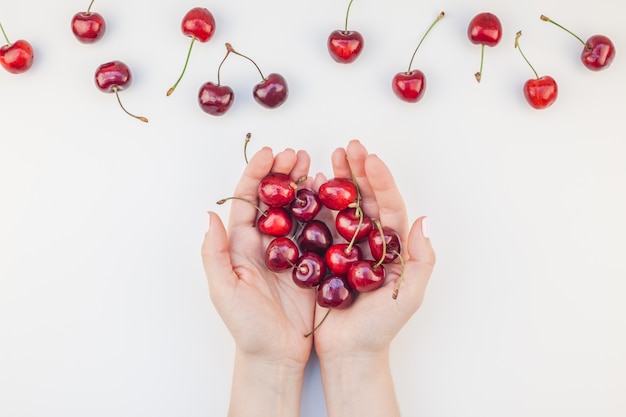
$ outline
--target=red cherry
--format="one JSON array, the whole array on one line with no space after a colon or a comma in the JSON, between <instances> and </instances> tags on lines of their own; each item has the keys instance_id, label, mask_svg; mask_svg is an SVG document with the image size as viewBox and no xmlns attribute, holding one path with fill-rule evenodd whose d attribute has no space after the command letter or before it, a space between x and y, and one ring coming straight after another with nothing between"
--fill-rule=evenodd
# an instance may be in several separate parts
<instances>
[{"instance_id":1,"label":"red cherry","mask_svg":"<svg viewBox=\"0 0 626 417\"><path fill-rule=\"evenodd\" d=\"M362 249L356 245L351 245L343 243L332 244L326 251L324 259L329 270L338 275L346 275L352 263L363 259Z\"/></svg>"},{"instance_id":2,"label":"red cherry","mask_svg":"<svg viewBox=\"0 0 626 417\"><path fill-rule=\"evenodd\" d=\"M299 251L295 242L291 239L287 237L276 237L267 245L265 256L265 262L266 266L270 271L277 272L283 271L293 267L299 258Z\"/></svg>"},{"instance_id":3,"label":"red cherry","mask_svg":"<svg viewBox=\"0 0 626 417\"><path fill-rule=\"evenodd\" d=\"M274 108L278 107L284 103L288 96L288 89L286 81L282 75L274 73L271 73L259 83L254 86L253 93L254 99L263 106L269 108Z\"/></svg>"},{"instance_id":4,"label":"red cherry","mask_svg":"<svg viewBox=\"0 0 626 417\"><path fill-rule=\"evenodd\" d=\"M597 71L608 68L611 64L615 56L615 48L611 40L607 37L603 35L593 35L585 42L578 35L544 15L540 15L540 19L551 23L567 32L578 40L583 46L583 50L580 57L583 64L589 69L593 71Z\"/></svg>"},{"instance_id":5,"label":"red cherry","mask_svg":"<svg viewBox=\"0 0 626 417\"><path fill-rule=\"evenodd\" d=\"M356 186L352 180L345 178L334 178L327 181L320 186L318 192L319 198L323 205L332 210L341 210L347 208L357 200L358 192Z\"/></svg>"},{"instance_id":6,"label":"red cherry","mask_svg":"<svg viewBox=\"0 0 626 417\"><path fill-rule=\"evenodd\" d=\"M91 8L95 0L91 0L90 4L85 12L76 13L71 20L71 27L76 39L82 43L88 44L96 42L105 34L106 28L106 24L104 18L99 13L91 12Z\"/></svg>"},{"instance_id":7,"label":"red cherry","mask_svg":"<svg viewBox=\"0 0 626 417\"><path fill-rule=\"evenodd\" d=\"M260 182L258 188L258 196L261 201L271 207L280 207L289 205L295 198L297 187L296 183L289 175L281 173L268 173Z\"/></svg>"},{"instance_id":8,"label":"red cherry","mask_svg":"<svg viewBox=\"0 0 626 417\"><path fill-rule=\"evenodd\" d=\"M148 119L142 116L137 116L127 111L122 104L119 96L119 92L129 87L132 82L132 75L128 66L124 63L120 61L113 61L100 65L95 72L95 80L97 88L106 93L115 93L119 104L123 111L132 117L147 123Z\"/></svg>"},{"instance_id":9,"label":"red cherry","mask_svg":"<svg viewBox=\"0 0 626 417\"><path fill-rule=\"evenodd\" d=\"M348 17L353 0L350 0L346 12L344 29L332 31L327 40L327 47L331 57L337 62L342 63L350 63L356 60L363 48L364 42L363 37L358 31L348 30Z\"/></svg>"},{"instance_id":10,"label":"red cherry","mask_svg":"<svg viewBox=\"0 0 626 417\"><path fill-rule=\"evenodd\" d=\"M285 236L289 234L293 227L293 220L289 212L284 207L270 207L260 215L257 221L257 226L260 232L264 234L277 237L280 236Z\"/></svg>"},{"instance_id":11,"label":"red cherry","mask_svg":"<svg viewBox=\"0 0 626 417\"><path fill-rule=\"evenodd\" d=\"M322 208L317 192L309 188L299 188L296 193L296 196L290 204L290 212L295 219L301 222L308 222L315 218Z\"/></svg>"},{"instance_id":12,"label":"red cherry","mask_svg":"<svg viewBox=\"0 0 626 417\"><path fill-rule=\"evenodd\" d=\"M214 116L221 116L229 110L234 101L234 91L228 86L221 85L211 82L207 82L201 86L198 95L198 101L200 106L203 111Z\"/></svg>"},{"instance_id":13,"label":"red cherry","mask_svg":"<svg viewBox=\"0 0 626 417\"><path fill-rule=\"evenodd\" d=\"M397 73L392 80L392 89L396 96L402 100L413 103L419 101L424 94L426 86L426 81L424 73L419 70L410 70L417 51L427 35L436 23L444 17L444 12L442 11L428 29L423 36L414 51L409 64L408 71Z\"/></svg>"},{"instance_id":14,"label":"red cherry","mask_svg":"<svg viewBox=\"0 0 626 417\"><path fill-rule=\"evenodd\" d=\"M497 16L488 12L484 12L476 15L470 22L467 33L469 38L472 43L481 45L481 60L479 72L475 73L475 77L478 82L480 82L482 78L485 45L491 47L495 46L500 42L502 35L502 26L500 21Z\"/></svg>"},{"instance_id":15,"label":"red cherry","mask_svg":"<svg viewBox=\"0 0 626 417\"><path fill-rule=\"evenodd\" d=\"M347 277L348 282L353 289L358 292L368 292L379 288L383 285L386 275L384 266L376 261L372 260L362 260L352 264L348 270Z\"/></svg>"},{"instance_id":16,"label":"red cherry","mask_svg":"<svg viewBox=\"0 0 626 417\"><path fill-rule=\"evenodd\" d=\"M181 23L181 29L183 34L191 38L191 41L183 69L178 79L171 88L167 91L166 95L168 96L172 94L177 86L180 82L186 70L194 43L197 40L204 43L210 40L213 36L215 32L215 21L214 17L208 9L201 7L194 7L187 12L184 16Z\"/></svg>"},{"instance_id":17,"label":"red cherry","mask_svg":"<svg viewBox=\"0 0 626 417\"><path fill-rule=\"evenodd\" d=\"M314 252L308 252L303 254L302 254L295 264L292 271L292 279L296 285L302 288L312 288L317 286L326 275L326 265L322 256Z\"/></svg>"},{"instance_id":18,"label":"red cherry","mask_svg":"<svg viewBox=\"0 0 626 417\"><path fill-rule=\"evenodd\" d=\"M0 25L0 30L2 33L7 44L0 47L0 65L9 72L15 74L20 74L26 72L32 65L34 57L33 48L29 42L20 39L13 43L10 42L1 24Z\"/></svg>"},{"instance_id":19,"label":"red cherry","mask_svg":"<svg viewBox=\"0 0 626 417\"><path fill-rule=\"evenodd\" d=\"M323 255L333 243L333 236L328 226L324 222L314 219L304 225L297 238L297 242L303 252L314 252Z\"/></svg>"},{"instance_id":20,"label":"red cherry","mask_svg":"<svg viewBox=\"0 0 626 417\"><path fill-rule=\"evenodd\" d=\"M355 298L354 290L350 287L348 282L344 277L337 275L331 275L323 280L318 287L316 296L317 304L323 307L338 309L344 309L350 306L353 302Z\"/></svg>"},{"instance_id":21,"label":"red cherry","mask_svg":"<svg viewBox=\"0 0 626 417\"><path fill-rule=\"evenodd\" d=\"M535 109L544 109L553 104L557 97L558 93L558 88L555 80L549 76L539 76L524 54L519 44L519 39L522 34L520 30L516 35L515 42L515 46L531 68L535 75L535 78L527 80L524 85L524 95L528 103Z\"/></svg>"},{"instance_id":22,"label":"red cherry","mask_svg":"<svg viewBox=\"0 0 626 417\"><path fill-rule=\"evenodd\" d=\"M373 226L372 220L368 217L364 215L361 208L356 208L348 207L338 212L335 218L335 227L339 235L349 242L358 243L366 239Z\"/></svg>"},{"instance_id":23,"label":"red cherry","mask_svg":"<svg viewBox=\"0 0 626 417\"><path fill-rule=\"evenodd\" d=\"M386 226L379 228L375 228L369 233L368 242L371 254L373 259L382 263L390 263L399 257L402 251L401 243L399 234L394 230Z\"/></svg>"}]
</instances>

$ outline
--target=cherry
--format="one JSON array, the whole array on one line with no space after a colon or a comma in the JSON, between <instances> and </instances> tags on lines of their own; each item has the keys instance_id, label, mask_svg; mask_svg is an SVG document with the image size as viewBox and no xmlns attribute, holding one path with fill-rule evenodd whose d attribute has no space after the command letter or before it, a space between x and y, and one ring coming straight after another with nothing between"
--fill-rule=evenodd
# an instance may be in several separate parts
<instances>
[{"instance_id":1,"label":"cherry","mask_svg":"<svg viewBox=\"0 0 626 417\"><path fill-rule=\"evenodd\" d=\"M322 256L314 252L307 252L302 254L295 264L292 271L292 279L296 285L302 288L312 288L317 286L326 275L326 265Z\"/></svg>"},{"instance_id":2,"label":"cherry","mask_svg":"<svg viewBox=\"0 0 626 417\"><path fill-rule=\"evenodd\" d=\"M390 263L399 257L402 251L400 237L396 231L386 226L381 227L379 222L375 221L378 227L373 229L369 234L368 239L368 243L372 257L382 263Z\"/></svg>"},{"instance_id":3,"label":"cherry","mask_svg":"<svg viewBox=\"0 0 626 417\"><path fill-rule=\"evenodd\" d=\"M354 289L351 288L345 277L338 275L331 275L323 280L319 285L317 289L316 299L318 306L336 309L344 309L350 306L353 302L355 298L355 294Z\"/></svg>"},{"instance_id":4,"label":"cherry","mask_svg":"<svg viewBox=\"0 0 626 417\"><path fill-rule=\"evenodd\" d=\"M593 71L598 71L609 67L611 64L615 56L615 48L611 40L607 37L603 35L593 35L585 42L578 36L566 28L555 22L545 15L540 15L541 20L551 23L564 30L581 42L583 46L583 50L580 57L583 64L589 69Z\"/></svg>"},{"instance_id":5,"label":"cherry","mask_svg":"<svg viewBox=\"0 0 626 417\"><path fill-rule=\"evenodd\" d=\"M25 72L32 67L34 56L33 49L30 43L21 39L13 43L10 42L1 23L0 24L0 30L2 33L7 44L0 47L0 65L9 72L15 74L20 74Z\"/></svg>"},{"instance_id":6,"label":"cherry","mask_svg":"<svg viewBox=\"0 0 626 417\"><path fill-rule=\"evenodd\" d=\"M183 34L191 38L191 41L183 69L179 77L172 87L167 92L167 96L171 95L183 77L188 65L189 60L192 49L195 42L197 40L204 43L210 40L213 36L215 32L215 21L214 17L208 9L201 7L194 7L187 12L184 16L181 23L181 29Z\"/></svg>"},{"instance_id":7,"label":"cherry","mask_svg":"<svg viewBox=\"0 0 626 417\"><path fill-rule=\"evenodd\" d=\"M129 87L132 81L132 75L128 66L124 63L120 61L112 61L101 65L97 69L95 73L95 80L97 88L106 93L115 93L117 99L120 106L125 113L143 122L148 122L148 119L142 116L138 116L131 113L124 107L119 96L119 92Z\"/></svg>"},{"instance_id":8,"label":"cherry","mask_svg":"<svg viewBox=\"0 0 626 417\"><path fill-rule=\"evenodd\" d=\"M333 210L343 210L356 202L358 195L358 191L354 181L346 178L337 178L337 177L327 181L320 186L318 192L319 198L323 205Z\"/></svg>"},{"instance_id":9,"label":"cherry","mask_svg":"<svg viewBox=\"0 0 626 417\"><path fill-rule=\"evenodd\" d=\"M344 29L332 31L327 40L327 47L331 57L337 62L342 63L350 63L356 60L363 48L364 42L363 36L358 31L348 30L348 17L353 0L350 0L346 12Z\"/></svg>"},{"instance_id":10,"label":"cherry","mask_svg":"<svg viewBox=\"0 0 626 417\"><path fill-rule=\"evenodd\" d=\"M360 207L348 207L338 212L335 218L335 227L339 235L349 242L357 243L365 240L373 227L372 220L364 215Z\"/></svg>"},{"instance_id":11,"label":"cherry","mask_svg":"<svg viewBox=\"0 0 626 417\"><path fill-rule=\"evenodd\" d=\"M309 188L301 188L297 190L295 198L292 201L289 206L292 216L297 220L301 222L308 222L315 218L322 208L322 205L319 199L317 192Z\"/></svg>"},{"instance_id":12,"label":"cherry","mask_svg":"<svg viewBox=\"0 0 626 417\"><path fill-rule=\"evenodd\" d=\"M396 96L402 100L409 102L416 102L420 100L424 94L426 86L426 81L424 73L420 70L411 70L412 63L418 50L425 38L437 22L443 18L445 14L442 11L424 34L414 51L409 64L408 70L405 72L400 72L395 75L392 80L392 89Z\"/></svg>"},{"instance_id":13,"label":"cherry","mask_svg":"<svg viewBox=\"0 0 626 417\"><path fill-rule=\"evenodd\" d=\"M290 204L295 199L297 187L297 184L289 175L281 173L268 173L260 182L258 188L258 196L261 201L271 207L285 206Z\"/></svg>"},{"instance_id":14,"label":"cherry","mask_svg":"<svg viewBox=\"0 0 626 417\"><path fill-rule=\"evenodd\" d=\"M244 58L250 61L254 65L261 76L262 80L253 87L253 97L258 103L267 108L276 108L283 104L287 99L289 91L285 78L281 75L276 73L272 73L265 77L256 62L247 56L235 50L231 44L227 43L226 46L229 52Z\"/></svg>"},{"instance_id":15,"label":"cherry","mask_svg":"<svg viewBox=\"0 0 626 417\"><path fill-rule=\"evenodd\" d=\"M222 205L227 201L233 199L244 201L254 207L260 214L257 220L257 226L261 234L263 234L276 237L289 235L293 227L293 219L289 212L284 207L269 207L265 210L263 210L251 201L238 197L229 197L217 201L217 204Z\"/></svg>"},{"instance_id":16,"label":"cherry","mask_svg":"<svg viewBox=\"0 0 626 417\"><path fill-rule=\"evenodd\" d=\"M346 275L352 263L356 262L363 259L362 249L359 246L342 243L336 243L328 248L325 253L325 261L329 270L338 275Z\"/></svg>"},{"instance_id":17,"label":"cherry","mask_svg":"<svg viewBox=\"0 0 626 417\"><path fill-rule=\"evenodd\" d=\"M381 263L373 260L362 260L356 262L351 265L347 273L347 279L351 287L358 292L368 292L379 288L383 285L385 278L385 268Z\"/></svg>"},{"instance_id":18,"label":"cherry","mask_svg":"<svg viewBox=\"0 0 626 417\"><path fill-rule=\"evenodd\" d=\"M304 225L297 238L297 242L303 252L314 252L323 255L333 243L333 236L328 226L322 221L314 219Z\"/></svg>"},{"instance_id":19,"label":"cherry","mask_svg":"<svg viewBox=\"0 0 626 417\"><path fill-rule=\"evenodd\" d=\"M299 251L295 242L288 237L276 237L267 245L265 256L265 265L270 271L277 272L283 271L293 267L299 258Z\"/></svg>"},{"instance_id":20,"label":"cherry","mask_svg":"<svg viewBox=\"0 0 626 417\"><path fill-rule=\"evenodd\" d=\"M106 29L106 24L104 18L99 13L91 12L91 8L95 0L91 0L90 4L85 12L79 12L74 15L71 21L71 27L76 39L82 43L89 44L93 43L101 39L105 33Z\"/></svg>"},{"instance_id":21,"label":"cherry","mask_svg":"<svg viewBox=\"0 0 626 417\"><path fill-rule=\"evenodd\" d=\"M527 101L534 109L544 109L552 105L556 99L558 94L558 88L555 80L549 76L539 76L524 54L519 45L519 39L522 34L520 30L516 35L515 42L515 46L531 68L535 75L535 79L530 79L525 82L523 91Z\"/></svg>"},{"instance_id":22,"label":"cherry","mask_svg":"<svg viewBox=\"0 0 626 417\"><path fill-rule=\"evenodd\" d=\"M482 78L484 55L485 46L494 47L500 42L502 35L502 26L500 21L496 15L488 12L484 12L476 15L470 22L468 29L468 37L473 44L481 44L481 52L480 71L474 74L476 79L479 83Z\"/></svg>"},{"instance_id":23,"label":"cherry","mask_svg":"<svg viewBox=\"0 0 626 417\"><path fill-rule=\"evenodd\" d=\"M220 74L221 68L231 51L227 49L227 53L219 65L217 73L217 84L210 81L203 84L200 89L198 95L198 101L202 110L207 113L214 116L220 116L226 113L232 105L235 99L234 92L231 87L221 85L220 78Z\"/></svg>"}]
</instances>

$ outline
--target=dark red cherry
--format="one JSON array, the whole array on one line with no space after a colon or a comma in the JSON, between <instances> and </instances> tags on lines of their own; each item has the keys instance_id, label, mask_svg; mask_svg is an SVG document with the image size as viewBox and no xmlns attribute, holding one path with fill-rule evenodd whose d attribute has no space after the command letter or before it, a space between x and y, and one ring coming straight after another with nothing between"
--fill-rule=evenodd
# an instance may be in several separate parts
<instances>
[{"instance_id":1,"label":"dark red cherry","mask_svg":"<svg viewBox=\"0 0 626 417\"><path fill-rule=\"evenodd\" d=\"M318 286L316 296L317 304L323 307L337 309L344 309L350 306L353 302L355 298L355 292L350 286L345 277L337 275L331 275L323 280Z\"/></svg>"},{"instance_id":2,"label":"dark red cherry","mask_svg":"<svg viewBox=\"0 0 626 417\"><path fill-rule=\"evenodd\" d=\"M586 67L591 70L598 71L609 67L614 59L615 53L615 48L611 40L607 37L603 35L592 35L586 42L582 52L581 53L581 60Z\"/></svg>"},{"instance_id":3,"label":"dark red cherry","mask_svg":"<svg viewBox=\"0 0 626 417\"><path fill-rule=\"evenodd\" d=\"M254 86L253 91L253 96L256 101L263 106L269 108L276 108L283 104L288 97L289 92L286 80L282 75L275 73L271 73L259 83Z\"/></svg>"},{"instance_id":4,"label":"dark red cherry","mask_svg":"<svg viewBox=\"0 0 626 417\"><path fill-rule=\"evenodd\" d=\"M347 274L347 279L351 287L358 292L366 292L375 290L383 285L385 278L385 269L383 265L373 260L362 260L352 264Z\"/></svg>"},{"instance_id":5,"label":"dark red cherry","mask_svg":"<svg viewBox=\"0 0 626 417\"><path fill-rule=\"evenodd\" d=\"M339 235L349 242L357 243L365 240L372 229L373 225L371 218L365 216L360 208L356 208L348 207L338 212L335 219L335 226Z\"/></svg>"},{"instance_id":6,"label":"dark red cherry","mask_svg":"<svg viewBox=\"0 0 626 417\"><path fill-rule=\"evenodd\" d=\"M297 242L303 252L314 252L323 255L326 251L333 243L332 233L326 223L319 220L314 219L304 225L297 238Z\"/></svg>"},{"instance_id":7,"label":"dark red cherry","mask_svg":"<svg viewBox=\"0 0 626 417\"><path fill-rule=\"evenodd\" d=\"M285 236L289 234L293 227L293 220L289 212L284 207L270 207L261 215L260 215L257 221L257 226L260 232L264 234L277 237L280 236Z\"/></svg>"},{"instance_id":8,"label":"dark red cherry","mask_svg":"<svg viewBox=\"0 0 626 417\"><path fill-rule=\"evenodd\" d=\"M271 207L286 206L290 204L295 197L297 188L297 184L289 175L281 173L270 173L260 181L258 189L258 196L261 201Z\"/></svg>"},{"instance_id":9,"label":"dark red cherry","mask_svg":"<svg viewBox=\"0 0 626 417\"><path fill-rule=\"evenodd\" d=\"M318 193L319 198L323 205L333 210L342 210L348 207L356 201L358 193L356 186L351 179L343 178L334 178L327 181L320 186Z\"/></svg>"},{"instance_id":10,"label":"dark red cherry","mask_svg":"<svg viewBox=\"0 0 626 417\"><path fill-rule=\"evenodd\" d=\"M328 248L325 254L325 261L329 270L334 273L340 275L346 275L352 263L363 259L362 249L356 245L351 245L343 243L339 243L333 245Z\"/></svg>"},{"instance_id":11,"label":"dark red cherry","mask_svg":"<svg viewBox=\"0 0 626 417\"><path fill-rule=\"evenodd\" d=\"M299 256L299 251L295 242L291 239L287 237L276 237L267 245L265 256L265 262L266 266L270 271L277 272L283 271L292 268Z\"/></svg>"},{"instance_id":12,"label":"dark red cherry","mask_svg":"<svg viewBox=\"0 0 626 417\"><path fill-rule=\"evenodd\" d=\"M368 242L372 257L375 261L382 261L384 263L389 263L394 261L401 254L402 250L401 242L399 234L394 230L388 227L382 227L383 235L378 228L373 228L370 232L368 238ZM384 239L385 245L383 245L383 236L384 234Z\"/></svg>"},{"instance_id":13,"label":"dark red cherry","mask_svg":"<svg viewBox=\"0 0 626 417\"><path fill-rule=\"evenodd\" d=\"M302 254L295 264L292 271L292 279L296 285L302 288L312 288L317 286L325 276L327 269L323 257L315 252L307 252Z\"/></svg>"},{"instance_id":14,"label":"dark red cherry","mask_svg":"<svg viewBox=\"0 0 626 417\"><path fill-rule=\"evenodd\" d=\"M104 18L98 13L90 11L94 1L92 0L85 12L76 13L71 20L71 25L72 31L78 41L88 44L93 43L102 38L106 30L106 24Z\"/></svg>"},{"instance_id":15,"label":"dark red cherry","mask_svg":"<svg viewBox=\"0 0 626 417\"><path fill-rule=\"evenodd\" d=\"M212 82L206 82L201 87L198 93L198 103L203 111L214 116L221 116L229 110L234 101L234 92L230 86L216 84Z\"/></svg>"},{"instance_id":16,"label":"dark red cherry","mask_svg":"<svg viewBox=\"0 0 626 417\"><path fill-rule=\"evenodd\" d=\"M293 217L297 220L303 222L308 222L315 218L321 209L322 207L317 192L309 188L301 188L297 190L295 199L290 204L290 210Z\"/></svg>"}]
</instances>

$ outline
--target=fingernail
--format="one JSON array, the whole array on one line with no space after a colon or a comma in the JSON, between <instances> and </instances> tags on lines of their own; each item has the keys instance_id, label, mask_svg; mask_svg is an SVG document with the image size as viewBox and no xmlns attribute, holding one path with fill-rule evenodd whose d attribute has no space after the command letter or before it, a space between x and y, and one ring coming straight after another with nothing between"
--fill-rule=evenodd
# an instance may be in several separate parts
<instances>
[{"instance_id":1,"label":"fingernail","mask_svg":"<svg viewBox=\"0 0 626 417\"><path fill-rule=\"evenodd\" d=\"M424 238L429 239L430 237L430 228L429 221L428 217L424 217L421 224L422 234Z\"/></svg>"}]
</instances>

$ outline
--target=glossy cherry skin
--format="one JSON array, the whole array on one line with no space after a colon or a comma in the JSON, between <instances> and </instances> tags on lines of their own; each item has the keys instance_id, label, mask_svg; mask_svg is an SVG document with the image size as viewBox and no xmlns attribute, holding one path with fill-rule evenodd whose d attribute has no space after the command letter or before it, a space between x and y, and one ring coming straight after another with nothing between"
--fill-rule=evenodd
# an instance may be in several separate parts
<instances>
[{"instance_id":1,"label":"glossy cherry skin","mask_svg":"<svg viewBox=\"0 0 626 417\"><path fill-rule=\"evenodd\" d=\"M615 48L611 40L607 37L603 35L592 35L587 41L581 55L581 59L584 65L590 70L597 71L607 68L611 65L615 55Z\"/></svg>"},{"instance_id":2,"label":"glossy cherry skin","mask_svg":"<svg viewBox=\"0 0 626 417\"><path fill-rule=\"evenodd\" d=\"M270 242L266 248L265 259L265 265L270 271L277 272L284 271L293 267L293 266L297 261L299 257L299 251L295 242L291 239L287 237L276 237Z\"/></svg>"},{"instance_id":3,"label":"glossy cherry skin","mask_svg":"<svg viewBox=\"0 0 626 417\"><path fill-rule=\"evenodd\" d=\"M497 45L500 41L502 37L502 26L498 17L491 13L485 12L476 15L470 22L468 29L468 36L471 42L475 44L483 44L492 47Z\"/></svg>"},{"instance_id":4,"label":"glossy cherry skin","mask_svg":"<svg viewBox=\"0 0 626 417\"><path fill-rule=\"evenodd\" d=\"M333 243L333 238L332 233L326 223L314 219L304 225L297 238L297 242L303 252L313 252L324 255L326 251Z\"/></svg>"},{"instance_id":5,"label":"glossy cherry skin","mask_svg":"<svg viewBox=\"0 0 626 417\"><path fill-rule=\"evenodd\" d=\"M322 256L314 252L308 252L303 254L302 254L295 264L292 271L292 279L296 285L302 288L313 288L317 286L326 275L327 268Z\"/></svg>"},{"instance_id":6,"label":"glossy cherry skin","mask_svg":"<svg viewBox=\"0 0 626 417\"><path fill-rule=\"evenodd\" d=\"M93 12L79 12L74 15L71 21L71 25L72 31L78 41L82 43L89 44L96 42L102 38L106 31L106 24L104 18L99 13Z\"/></svg>"},{"instance_id":7,"label":"glossy cherry skin","mask_svg":"<svg viewBox=\"0 0 626 417\"><path fill-rule=\"evenodd\" d=\"M551 76L543 76L541 77L527 80L524 85L524 95L528 103L535 109L544 109L552 105L556 99L558 94L558 87L556 82Z\"/></svg>"},{"instance_id":8,"label":"glossy cherry skin","mask_svg":"<svg viewBox=\"0 0 626 417\"><path fill-rule=\"evenodd\" d=\"M262 81L253 87L253 97L258 103L267 108L277 108L285 102L288 96L289 90L285 79L281 74L271 73Z\"/></svg>"},{"instance_id":9,"label":"glossy cherry skin","mask_svg":"<svg viewBox=\"0 0 626 417\"><path fill-rule=\"evenodd\" d=\"M380 231L376 228L372 229L368 237L368 243L373 260L380 261L383 257L383 253L384 251L384 257L381 263L389 263L394 261L401 254L402 250L401 242L399 234L394 230L388 227L383 226L382 228L383 234L381 235ZM383 236L386 246L383 252Z\"/></svg>"},{"instance_id":10,"label":"glossy cherry skin","mask_svg":"<svg viewBox=\"0 0 626 417\"><path fill-rule=\"evenodd\" d=\"M308 222L314 219L321 210L322 206L318 196L317 192L309 188L299 188L296 193L296 196L289 206L292 216L297 220L301 222Z\"/></svg>"},{"instance_id":11,"label":"glossy cherry skin","mask_svg":"<svg viewBox=\"0 0 626 417\"><path fill-rule=\"evenodd\" d=\"M289 175L281 173L268 173L260 182L258 188L258 197L262 202L271 207L280 207L289 205L296 197L297 184Z\"/></svg>"},{"instance_id":12,"label":"glossy cherry skin","mask_svg":"<svg viewBox=\"0 0 626 417\"><path fill-rule=\"evenodd\" d=\"M329 270L335 274L342 275L346 274L353 263L363 259L362 249L356 245L349 246L349 244L337 243L329 247L325 253L325 261Z\"/></svg>"},{"instance_id":13,"label":"glossy cherry skin","mask_svg":"<svg viewBox=\"0 0 626 417\"><path fill-rule=\"evenodd\" d=\"M100 65L97 69L95 75L95 80L97 88L104 92L110 93L114 93L116 88L119 92L129 87L132 82L132 75L128 66L124 63L120 61L113 61Z\"/></svg>"},{"instance_id":14,"label":"glossy cherry skin","mask_svg":"<svg viewBox=\"0 0 626 417\"><path fill-rule=\"evenodd\" d=\"M212 82L207 82L201 86L198 95L198 101L200 106L203 111L214 116L220 116L226 113L232 105L234 101L234 91L230 87L222 85L218 85Z\"/></svg>"},{"instance_id":15,"label":"glossy cherry skin","mask_svg":"<svg viewBox=\"0 0 626 417\"><path fill-rule=\"evenodd\" d=\"M347 279L351 287L358 292L368 292L379 288L383 285L386 275L384 266L372 260L362 260L352 264L347 273Z\"/></svg>"},{"instance_id":16,"label":"glossy cherry skin","mask_svg":"<svg viewBox=\"0 0 626 417\"><path fill-rule=\"evenodd\" d=\"M354 238L354 242L357 243L365 240L373 227L372 220L361 212L361 216L359 216L356 208L348 207L338 212L335 218L335 227L338 234L343 237L346 241L351 242Z\"/></svg>"},{"instance_id":17,"label":"glossy cherry skin","mask_svg":"<svg viewBox=\"0 0 626 417\"><path fill-rule=\"evenodd\" d=\"M418 102L424 95L426 87L426 81L424 73L419 70L415 69L408 72L402 72L398 73L393 77L392 84L392 89L397 97L404 101L412 103Z\"/></svg>"},{"instance_id":18,"label":"glossy cherry skin","mask_svg":"<svg viewBox=\"0 0 626 417\"><path fill-rule=\"evenodd\" d=\"M351 204L355 202L357 197L357 189L352 180L345 178L334 178L327 181L320 186L318 191L318 195L323 205L333 210L341 210L346 208Z\"/></svg>"},{"instance_id":19,"label":"glossy cherry skin","mask_svg":"<svg viewBox=\"0 0 626 417\"><path fill-rule=\"evenodd\" d=\"M350 306L354 302L355 296L355 292L350 286L345 277L337 275L331 275L323 280L318 287L316 297L317 304L323 307L335 309L344 309Z\"/></svg>"},{"instance_id":20,"label":"glossy cherry skin","mask_svg":"<svg viewBox=\"0 0 626 417\"><path fill-rule=\"evenodd\" d=\"M356 60L363 48L364 43L363 36L357 31L334 30L328 37L327 46L331 57L338 63L350 63Z\"/></svg>"},{"instance_id":21,"label":"glossy cherry skin","mask_svg":"<svg viewBox=\"0 0 626 417\"><path fill-rule=\"evenodd\" d=\"M15 74L20 74L25 72L30 69L33 63L34 57L33 49L30 43L24 40L16 40L14 43L0 47L0 65L9 72Z\"/></svg>"},{"instance_id":22,"label":"glossy cherry skin","mask_svg":"<svg viewBox=\"0 0 626 417\"><path fill-rule=\"evenodd\" d=\"M206 42L212 38L215 32L215 21L214 17L208 9L201 7L196 7L189 10L182 19L181 25L181 29L184 34L190 37L193 37L202 42Z\"/></svg>"},{"instance_id":23,"label":"glossy cherry skin","mask_svg":"<svg viewBox=\"0 0 626 417\"><path fill-rule=\"evenodd\" d=\"M289 212L284 207L270 207L264 211L264 214L260 215L257 221L257 226L260 232L264 234L277 237L280 236L285 236L289 234L293 227L293 220Z\"/></svg>"}]
</instances>

